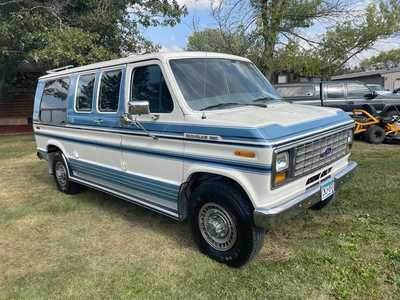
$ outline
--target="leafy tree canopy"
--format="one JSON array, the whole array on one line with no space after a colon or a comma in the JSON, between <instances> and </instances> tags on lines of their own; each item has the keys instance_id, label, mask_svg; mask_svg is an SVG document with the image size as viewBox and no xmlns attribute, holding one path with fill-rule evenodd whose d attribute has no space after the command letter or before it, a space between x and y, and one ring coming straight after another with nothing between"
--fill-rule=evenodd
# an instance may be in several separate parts
<instances>
[{"instance_id":1,"label":"leafy tree canopy","mask_svg":"<svg viewBox=\"0 0 400 300\"><path fill-rule=\"evenodd\" d=\"M382 52L368 59L361 61L360 65L361 69L365 70L374 69L388 69L398 67L400 67L400 49L394 49L386 52Z\"/></svg>"},{"instance_id":2,"label":"leafy tree canopy","mask_svg":"<svg viewBox=\"0 0 400 300\"><path fill-rule=\"evenodd\" d=\"M400 2L396 0L385 0L373 1L364 10L357 9L350 1L332 0L223 0L221 4L213 7L213 14L219 27L214 30L207 29L201 32L196 32L189 38L188 49L195 50L201 48L219 52L226 52L249 57L260 67L267 76L271 76L276 71L292 71L303 76L316 76L324 78L343 72L347 67L347 63L361 52L369 48L378 40L392 36L400 31ZM317 22L324 25L326 30L319 34L306 31Z\"/></svg>"},{"instance_id":3,"label":"leafy tree canopy","mask_svg":"<svg viewBox=\"0 0 400 300\"><path fill-rule=\"evenodd\" d=\"M80 65L123 56L133 53L139 53L158 50L158 46L145 39L140 32L141 27L168 25L172 26L180 22L180 17L186 13L186 8L173 0L46 0L0 0L0 83L6 81L10 83L15 79L16 71L21 62L28 62L44 68L54 67L71 64Z\"/></svg>"}]
</instances>

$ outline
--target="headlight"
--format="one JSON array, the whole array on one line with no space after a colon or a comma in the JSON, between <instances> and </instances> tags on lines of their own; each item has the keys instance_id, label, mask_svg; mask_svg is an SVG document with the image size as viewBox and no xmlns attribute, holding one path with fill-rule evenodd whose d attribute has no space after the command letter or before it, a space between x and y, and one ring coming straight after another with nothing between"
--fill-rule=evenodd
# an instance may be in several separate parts
<instances>
[{"instance_id":1,"label":"headlight","mask_svg":"<svg viewBox=\"0 0 400 300\"><path fill-rule=\"evenodd\" d=\"M346 148L347 152L350 152L351 149L353 144L354 138L354 136L353 131L349 131L347 139L347 143Z\"/></svg>"},{"instance_id":2,"label":"headlight","mask_svg":"<svg viewBox=\"0 0 400 300\"><path fill-rule=\"evenodd\" d=\"M289 153L287 152L281 152L276 155L275 165L275 169L276 173L279 173L285 171L289 168Z\"/></svg>"},{"instance_id":3,"label":"headlight","mask_svg":"<svg viewBox=\"0 0 400 300\"><path fill-rule=\"evenodd\" d=\"M351 132L350 131L347 139L347 143L349 144L352 144L353 142L353 133Z\"/></svg>"}]
</instances>

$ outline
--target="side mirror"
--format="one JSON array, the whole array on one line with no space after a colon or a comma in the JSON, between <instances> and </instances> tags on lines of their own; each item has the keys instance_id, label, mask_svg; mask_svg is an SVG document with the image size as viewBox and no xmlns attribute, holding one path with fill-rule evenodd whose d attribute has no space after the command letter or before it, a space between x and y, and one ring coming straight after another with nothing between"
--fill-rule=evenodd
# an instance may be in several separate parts
<instances>
[{"instance_id":1,"label":"side mirror","mask_svg":"<svg viewBox=\"0 0 400 300\"><path fill-rule=\"evenodd\" d=\"M131 101L129 102L128 103L128 113L126 114L121 115L121 122L123 125L127 125L134 124L141 129L149 136L156 140L159 138L150 132L149 132L137 118L138 115L146 115L150 114L149 102L147 101Z\"/></svg>"},{"instance_id":2,"label":"side mirror","mask_svg":"<svg viewBox=\"0 0 400 300\"><path fill-rule=\"evenodd\" d=\"M128 111L129 115L145 115L150 114L150 110L149 103L148 101L131 101L129 102L128 103Z\"/></svg>"}]
</instances>

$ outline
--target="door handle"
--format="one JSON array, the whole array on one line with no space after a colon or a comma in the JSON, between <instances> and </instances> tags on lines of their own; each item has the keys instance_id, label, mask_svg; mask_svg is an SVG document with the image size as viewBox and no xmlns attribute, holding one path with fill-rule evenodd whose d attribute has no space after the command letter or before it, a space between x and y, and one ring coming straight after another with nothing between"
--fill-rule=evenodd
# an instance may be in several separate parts
<instances>
[{"instance_id":1,"label":"door handle","mask_svg":"<svg viewBox=\"0 0 400 300\"><path fill-rule=\"evenodd\" d=\"M97 124L102 124L103 123L103 119L96 119L94 122Z\"/></svg>"},{"instance_id":2,"label":"door handle","mask_svg":"<svg viewBox=\"0 0 400 300\"><path fill-rule=\"evenodd\" d=\"M348 104L354 104L354 101L348 101Z\"/></svg>"}]
</instances>

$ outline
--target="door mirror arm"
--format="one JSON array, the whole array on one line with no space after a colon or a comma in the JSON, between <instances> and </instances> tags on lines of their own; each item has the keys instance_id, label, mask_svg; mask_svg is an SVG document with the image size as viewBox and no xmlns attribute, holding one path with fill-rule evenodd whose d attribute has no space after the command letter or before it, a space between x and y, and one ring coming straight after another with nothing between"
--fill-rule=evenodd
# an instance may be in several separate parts
<instances>
[{"instance_id":1,"label":"door mirror arm","mask_svg":"<svg viewBox=\"0 0 400 300\"><path fill-rule=\"evenodd\" d=\"M128 113L121 115L121 123L125 125L134 124L141 129L149 136L156 140L159 138L149 132L137 118L138 116L143 115L150 114L149 103L148 101L130 101L128 104ZM154 115L153 120L157 120L159 116L155 116Z\"/></svg>"}]
</instances>

